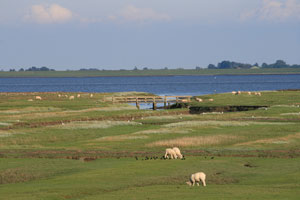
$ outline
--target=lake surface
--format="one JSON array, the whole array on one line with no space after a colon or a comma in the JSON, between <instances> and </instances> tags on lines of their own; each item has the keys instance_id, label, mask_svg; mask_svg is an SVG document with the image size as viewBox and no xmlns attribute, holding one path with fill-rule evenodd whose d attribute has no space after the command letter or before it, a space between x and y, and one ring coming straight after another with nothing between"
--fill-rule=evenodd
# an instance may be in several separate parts
<instances>
[{"instance_id":1,"label":"lake surface","mask_svg":"<svg viewBox=\"0 0 300 200\"><path fill-rule=\"evenodd\" d=\"M0 78L0 92L55 92L57 91L64 92L125 92L132 91L147 92L159 95L193 95L191 96L215 93L222 93L240 90L241 91L259 91L268 90L291 89L300 89L300 75L218 75L216 76L159 76L137 77L93 77L71 78Z\"/></svg>"}]
</instances>

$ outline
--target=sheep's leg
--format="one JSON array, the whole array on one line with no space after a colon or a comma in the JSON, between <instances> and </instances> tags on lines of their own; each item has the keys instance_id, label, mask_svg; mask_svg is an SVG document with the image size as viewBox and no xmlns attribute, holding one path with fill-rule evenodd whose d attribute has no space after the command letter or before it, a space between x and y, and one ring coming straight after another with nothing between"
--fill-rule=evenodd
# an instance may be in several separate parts
<instances>
[{"instance_id":1,"label":"sheep's leg","mask_svg":"<svg viewBox=\"0 0 300 200\"><path fill-rule=\"evenodd\" d=\"M166 152L164 156L166 158L168 158L168 153Z\"/></svg>"},{"instance_id":2,"label":"sheep's leg","mask_svg":"<svg viewBox=\"0 0 300 200\"><path fill-rule=\"evenodd\" d=\"M195 184L195 181L192 181L192 186L196 185Z\"/></svg>"},{"instance_id":3,"label":"sheep's leg","mask_svg":"<svg viewBox=\"0 0 300 200\"><path fill-rule=\"evenodd\" d=\"M203 186L206 186L206 184L205 180L201 179Z\"/></svg>"},{"instance_id":4,"label":"sheep's leg","mask_svg":"<svg viewBox=\"0 0 300 200\"><path fill-rule=\"evenodd\" d=\"M200 182L197 182L197 186L200 186L199 183Z\"/></svg>"}]
</instances>

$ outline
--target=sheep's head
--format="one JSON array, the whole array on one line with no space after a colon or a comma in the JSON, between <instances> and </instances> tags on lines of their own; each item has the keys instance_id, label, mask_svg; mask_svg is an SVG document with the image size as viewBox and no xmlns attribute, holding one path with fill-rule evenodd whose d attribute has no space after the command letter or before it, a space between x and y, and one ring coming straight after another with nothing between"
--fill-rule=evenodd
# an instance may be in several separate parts
<instances>
[{"instance_id":1,"label":"sheep's head","mask_svg":"<svg viewBox=\"0 0 300 200\"><path fill-rule=\"evenodd\" d=\"M192 183L189 181L185 183L188 184L186 185L192 186Z\"/></svg>"}]
</instances>

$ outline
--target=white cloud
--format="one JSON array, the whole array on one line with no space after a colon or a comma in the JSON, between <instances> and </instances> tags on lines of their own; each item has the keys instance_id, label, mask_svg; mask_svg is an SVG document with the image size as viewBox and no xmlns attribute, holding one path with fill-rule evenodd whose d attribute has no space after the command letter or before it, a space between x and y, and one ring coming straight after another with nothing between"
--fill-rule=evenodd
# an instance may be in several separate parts
<instances>
[{"instance_id":1,"label":"white cloud","mask_svg":"<svg viewBox=\"0 0 300 200\"><path fill-rule=\"evenodd\" d=\"M286 21L291 19L296 20L300 20L300 1L298 0L268 0L263 0L262 3L262 7L257 9L246 12L241 15L241 20L245 20L253 18L257 18L261 20L272 21Z\"/></svg>"},{"instance_id":2,"label":"white cloud","mask_svg":"<svg viewBox=\"0 0 300 200\"><path fill-rule=\"evenodd\" d=\"M25 19L29 21L31 21L42 24L49 23L63 23L68 21L72 19L73 14L72 13L69 9L63 7L57 4L53 4L49 6L41 5L34 5L32 6L29 14L25 16Z\"/></svg>"},{"instance_id":3,"label":"white cloud","mask_svg":"<svg viewBox=\"0 0 300 200\"><path fill-rule=\"evenodd\" d=\"M138 8L132 5L129 5L121 10L117 15L112 15L108 16L108 19L116 21L116 20L121 21L130 21L141 22L141 23L149 21L167 21L171 19L169 15L161 13L159 13L150 8Z\"/></svg>"}]
</instances>

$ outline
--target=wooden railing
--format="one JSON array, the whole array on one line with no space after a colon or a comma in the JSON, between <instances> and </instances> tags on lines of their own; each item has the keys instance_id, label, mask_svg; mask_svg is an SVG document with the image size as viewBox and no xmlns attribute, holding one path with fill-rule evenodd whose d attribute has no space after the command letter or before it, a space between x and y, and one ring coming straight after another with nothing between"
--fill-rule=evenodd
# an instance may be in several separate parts
<instances>
[{"instance_id":1,"label":"wooden railing","mask_svg":"<svg viewBox=\"0 0 300 200\"><path fill-rule=\"evenodd\" d=\"M167 108L167 104L169 105L172 103L187 103L191 101L191 97L193 96L135 96L127 97L129 96L125 96L123 97L112 97L112 102L115 103L136 103L137 108L139 109L140 107L140 103L153 103L153 110L156 110L157 106L157 103L164 103L164 108Z\"/></svg>"}]
</instances>

